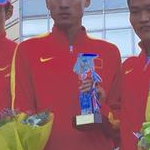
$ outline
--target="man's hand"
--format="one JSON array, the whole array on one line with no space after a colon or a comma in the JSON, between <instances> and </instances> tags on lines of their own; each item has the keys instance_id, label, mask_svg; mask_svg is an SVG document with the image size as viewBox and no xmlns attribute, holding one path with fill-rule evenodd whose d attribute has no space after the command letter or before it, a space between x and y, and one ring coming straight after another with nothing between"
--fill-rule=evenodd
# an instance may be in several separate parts
<instances>
[{"instance_id":1,"label":"man's hand","mask_svg":"<svg viewBox=\"0 0 150 150\"><path fill-rule=\"evenodd\" d=\"M80 82L79 89L80 91L84 93L85 92L86 92L90 91L94 83L93 82L92 78L88 78ZM97 84L96 84L95 88L96 86L96 90L99 95L99 102L102 102L105 98L105 92L103 88L101 87L99 83Z\"/></svg>"},{"instance_id":2,"label":"man's hand","mask_svg":"<svg viewBox=\"0 0 150 150\"><path fill-rule=\"evenodd\" d=\"M118 130L120 127L120 120L119 119L115 119L113 115L113 113L109 112L108 119L111 124L112 124L112 128L116 130Z\"/></svg>"},{"instance_id":3,"label":"man's hand","mask_svg":"<svg viewBox=\"0 0 150 150\"><path fill-rule=\"evenodd\" d=\"M79 86L79 90L83 93L90 91L92 87L93 83L93 82L91 78L87 78L87 79L81 81Z\"/></svg>"}]
</instances>

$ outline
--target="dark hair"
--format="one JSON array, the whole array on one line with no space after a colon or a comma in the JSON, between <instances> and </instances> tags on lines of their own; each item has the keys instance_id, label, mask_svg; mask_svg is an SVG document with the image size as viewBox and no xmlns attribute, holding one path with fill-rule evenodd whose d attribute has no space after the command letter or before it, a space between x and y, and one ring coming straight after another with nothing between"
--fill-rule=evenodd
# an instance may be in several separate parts
<instances>
[{"instance_id":1,"label":"dark hair","mask_svg":"<svg viewBox=\"0 0 150 150\"><path fill-rule=\"evenodd\" d=\"M11 5L12 4L8 2L5 6L5 11L8 11Z\"/></svg>"},{"instance_id":2,"label":"dark hair","mask_svg":"<svg viewBox=\"0 0 150 150\"><path fill-rule=\"evenodd\" d=\"M128 6L130 2L130 1L131 0L127 0Z\"/></svg>"}]
</instances>

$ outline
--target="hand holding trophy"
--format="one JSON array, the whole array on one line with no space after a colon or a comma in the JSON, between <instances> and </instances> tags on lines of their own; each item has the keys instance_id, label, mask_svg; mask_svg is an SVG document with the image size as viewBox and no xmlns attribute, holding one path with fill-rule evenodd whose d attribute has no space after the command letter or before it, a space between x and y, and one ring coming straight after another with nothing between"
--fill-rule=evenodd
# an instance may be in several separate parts
<instances>
[{"instance_id":1,"label":"hand holding trophy","mask_svg":"<svg viewBox=\"0 0 150 150\"><path fill-rule=\"evenodd\" d=\"M100 111L100 105L99 101L100 97L98 87L97 89L97 84L101 82L102 80L100 76L95 72L94 59L98 57L98 55L96 54L86 54L82 53L80 54L79 54L73 70L78 76L83 86L80 87L79 101L80 103L81 115L76 116L76 125L82 125L96 123L101 123L102 121Z\"/></svg>"}]
</instances>

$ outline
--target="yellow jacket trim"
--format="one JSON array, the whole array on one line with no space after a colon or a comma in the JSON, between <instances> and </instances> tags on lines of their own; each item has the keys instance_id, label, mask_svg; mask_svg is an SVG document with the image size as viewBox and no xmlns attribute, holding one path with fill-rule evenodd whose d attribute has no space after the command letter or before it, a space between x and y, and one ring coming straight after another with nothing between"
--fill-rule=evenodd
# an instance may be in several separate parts
<instances>
[{"instance_id":1,"label":"yellow jacket trim","mask_svg":"<svg viewBox=\"0 0 150 150\"><path fill-rule=\"evenodd\" d=\"M149 93L147 103L145 114L145 117L146 121L150 121L150 90Z\"/></svg>"},{"instance_id":2,"label":"yellow jacket trim","mask_svg":"<svg viewBox=\"0 0 150 150\"><path fill-rule=\"evenodd\" d=\"M14 106L15 96L15 62L17 50L18 46L17 46L14 52L13 59L12 60L11 71L10 76L10 80L11 94L11 109L14 110Z\"/></svg>"}]
</instances>

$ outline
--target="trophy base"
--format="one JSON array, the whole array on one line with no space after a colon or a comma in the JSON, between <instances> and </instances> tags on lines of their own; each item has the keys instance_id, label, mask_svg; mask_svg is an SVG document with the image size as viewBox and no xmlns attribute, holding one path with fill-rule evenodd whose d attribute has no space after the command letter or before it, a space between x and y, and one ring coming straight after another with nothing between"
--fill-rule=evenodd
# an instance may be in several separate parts
<instances>
[{"instance_id":1,"label":"trophy base","mask_svg":"<svg viewBox=\"0 0 150 150\"><path fill-rule=\"evenodd\" d=\"M76 124L77 126L82 125L91 124L98 123L102 123L102 119L100 114L88 114L86 115L80 115L76 116Z\"/></svg>"}]
</instances>

